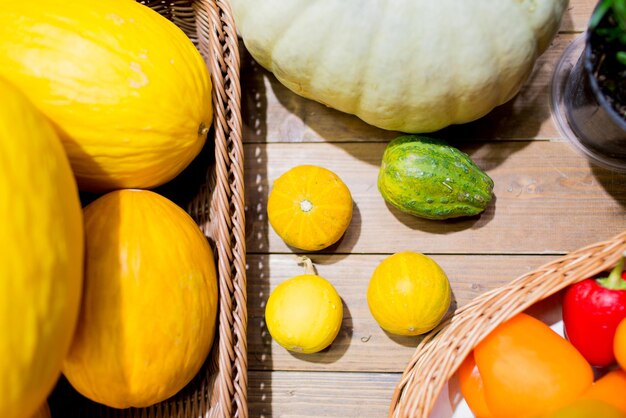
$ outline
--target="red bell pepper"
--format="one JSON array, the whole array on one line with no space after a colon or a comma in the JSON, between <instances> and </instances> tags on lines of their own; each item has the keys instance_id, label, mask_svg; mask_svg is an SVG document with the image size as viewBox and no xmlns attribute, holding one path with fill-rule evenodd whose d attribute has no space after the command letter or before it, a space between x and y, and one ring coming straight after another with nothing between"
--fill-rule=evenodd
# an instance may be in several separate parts
<instances>
[{"instance_id":1,"label":"red bell pepper","mask_svg":"<svg viewBox=\"0 0 626 418\"><path fill-rule=\"evenodd\" d=\"M587 360L592 366L603 367L612 364L615 360L613 349L613 342L617 326L622 319L626 317L626 274L623 270L624 266L624 259L623 257L607 277L599 278L589 278L568 287L565 292L562 311L565 335Z\"/></svg>"}]
</instances>

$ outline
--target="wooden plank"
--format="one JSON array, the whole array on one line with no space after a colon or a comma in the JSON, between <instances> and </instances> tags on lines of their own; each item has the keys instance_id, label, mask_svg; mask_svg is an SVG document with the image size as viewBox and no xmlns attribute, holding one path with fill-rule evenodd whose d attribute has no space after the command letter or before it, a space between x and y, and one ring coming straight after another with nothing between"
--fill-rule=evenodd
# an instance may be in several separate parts
<instances>
[{"instance_id":1,"label":"wooden plank","mask_svg":"<svg viewBox=\"0 0 626 418\"><path fill-rule=\"evenodd\" d=\"M597 2L596 0L570 0L568 8L563 17L560 30L562 32L584 32L588 26L588 21Z\"/></svg>"},{"instance_id":2,"label":"wooden plank","mask_svg":"<svg viewBox=\"0 0 626 418\"><path fill-rule=\"evenodd\" d=\"M416 249L426 253L561 254L594 242L609 238L626 228L626 175L592 167L569 143L537 141L524 142L495 142L480 144L454 144L470 155L477 164L485 169L495 182L495 198L484 213L479 216L458 220L434 221L411 216L386 205L376 187L378 171L385 143L353 143L251 144L245 146L245 171L247 214L247 244L249 253L293 252L268 225L266 210L267 196L275 179L290 168L300 164L315 164L324 166L338 174L351 190L354 202L353 220L344 237L336 244L324 251L339 253L392 253L404 249L408 243L415 243Z\"/></svg>"},{"instance_id":3,"label":"wooden plank","mask_svg":"<svg viewBox=\"0 0 626 418\"><path fill-rule=\"evenodd\" d=\"M365 123L356 117L334 110L316 102L299 97L280 84L274 76L253 62L252 58L246 53L243 57L242 80L243 91L242 114L244 125L243 137L245 142L314 142L379 141L392 139L397 133L376 128ZM550 84L555 65L566 47L573 41L578 34L561 34L555 38L552 45L537 61L533 72L520 92L513 100L495 109L484 117L474 122L445 129L436 134L443 137L489 140L516 139L564 139L551 117L550 104Z\"/></svg>"},{"instance_id":4,"label":"wooden plank","mask_svg":"<svg viewBox=\"0 0 626 418\"><path fill-rule=\"evenodd\" d=\"M281 282L304 271L297 263L296 256L290 254L248 255L248 312L249 318L248 337L249 369L254 370L368 371L383 371L400 372L405 368L421 337L401 337L388 334L381 329L371 315L366 300L367 287L373 270L387 255L310 255L320 275L332 283L341 297L344 305L344 316L340 333L331 346L321 352L304 355L289 352L277 344L268 333L263 320L266 301L273 289ZM453 293L453 301L450 312L488 290L495 288L554 259L556 256L480 256L430 255L448 275ZM418 245L412 246L406 245L407 250L419 251Z\"/></svg>"},{"instance_id":5,"label":"wooden plank","mask_svg":"<svg viewBox=\"0 0 626 418\"><path fill-rule=\"evenodd\" d=\"M249 413L251 417L269 418L274 417L293 418L344 417L385 417L387 413L395 387L400 378L400 374L382 373L338 373L266 372L250 371L249 376Z\"/></svg>"},{"instance_id":6,"label":"wooden plank","mask_svg":"<svg viewBox=\"0 0 626 418\"><path fill-rule=\"evenodd\" d=\"M250 416L269 417L377 417L386 416L393 391L420 337L400 338L385 334L371 317L364 296L371 272L387 254L406 249L424 252L432 256L449 274L457 307L484 292L554 259L557 255L610 236L626 228L626 176L593 168L563 140L550 115L549 89L553 68L564 50L584 28L596 0L572 0L562 23L561 32L550 48L537 62L533 73L518 96L478 121L438 132L470 155L496 180L496 201L481 217L459 221L427 221L408 216L386 206L376 190L376 175L385 143L397 134L372 127L355 118L299 97L284 88L273 76L254 64L247 54L242 55L242 82L246 177L249 324L248 332ZM321 353L304 356L291 354L272 340L263 324L264 306L271 291L282 280L302 272L292 253L268 225L265 208L272 181L290 167L305 163L324 165L339 174L350 187L355 201L355 216L346 236L324 254L310 254L320 273L334 284L344 301L344 318L341 332L333 344ZM494 141L484 145L475 141Z\"/></svg>"}]
</instances>

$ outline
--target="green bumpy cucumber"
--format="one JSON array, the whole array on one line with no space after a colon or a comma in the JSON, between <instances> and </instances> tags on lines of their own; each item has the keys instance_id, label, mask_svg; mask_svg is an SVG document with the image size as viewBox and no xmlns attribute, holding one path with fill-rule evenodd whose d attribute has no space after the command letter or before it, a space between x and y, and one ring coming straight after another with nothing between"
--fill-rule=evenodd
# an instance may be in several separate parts
<instances>
[{"instance_id":1,"label":"green bumpy cucumber","mask_svg":"<svg viewBox=\"0 0 626 418\"><path fill-rule=\"evenodd\" d=\"M385 149L378 177L378 188L385 201L402 211L423 218L439 220L476 215L484 211L492 199L493 180L474 163L468 155L438 139L413 135L405 135L392 140Z\"/></svg>"}]
</instances>

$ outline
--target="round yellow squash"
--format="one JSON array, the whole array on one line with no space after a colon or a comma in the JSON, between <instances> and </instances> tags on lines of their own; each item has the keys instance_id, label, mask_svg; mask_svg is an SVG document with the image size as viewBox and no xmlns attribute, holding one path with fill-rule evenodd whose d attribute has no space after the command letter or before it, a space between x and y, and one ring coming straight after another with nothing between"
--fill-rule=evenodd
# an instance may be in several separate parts
<instances>
[{"instance_id":1,"label":"round yellow squash","mask_svg":"<svg viewBox=\"0 0 626 418\"><path fill-rule=\"evenodd\" d=\"M331 283L315 273L310 259L303 257L306 268L305 274L293 277L279 284L269 296L265 311L265 322L271 336L278 344L290 351L308 354L318 352L331 344L338 334L342 324L343 310L341 298Z\"/></svg>"},{"instance_id":2,"label":"round yellow squash","mask_svg":"<svg viewBox=\"0 0 626 418\"><path fill-rule=\"evenodd\" d=\"M425 333L433 329L441 320L449 308L451 301L451 288L446 274L434 260L422 254L406 251L393 255L383 260L376 268L370 280L367 292L367 300L370 311L377 322L387 332L398 335L412 336Z\"/></svg>"},{"instance_id":3,"label":"round yellow squash","mask_svg":"<svg viewBox=\"0 0 626 418\"><path fill-rule=\"evenodd\" d=\"M83 272L83 229L81 208L76 184L59 138L44 116L14 87L0 78L0 242L4 245L0 255L0 362L0 417L22 418L30 417L45 400L60 374L63 359L69 348L79 311Z\"/></svg>"},{"instance_id":4,"label":"round yellow squash","mask_svg":"<svg viewBox=\"0 0 626 418\"><path fill-rule=\"evenodd\" d=\"M122 190L107 193L84 208L86 245L85 285L82 310L74 340L62 370L73 387L85 396L97 402L116 408L145 407L166 399L182 389L199 370L210 349L214 335L217 305L217 281L212 252L205 237L189 215L169 200L153 192L142 190Z\"/></svg>"},{"instance_id":5,"label":"round yellow squash","mask_svg":"<svg viewBox=\"0 0 626 418\"><path fill-rule=\"evenodd\" d=\"M310 165L302 165L293 168L281 175L274 183L268 199L268 216L270 224L279 236L289 245L296 248L309 251L321 250L337 242L345 232L351 220L353 203L349 189L337 175L331 171L321 167Z\"/></svg>"},{"instance_id":6,"label":"round yellow squash","mask_svg":"<svg viewBox=\"0 0 626 418\"><path fill-rule=\"evenodd\" d=\"M193 44L180 29L150 8L129 0L27 0L4 2L0 10L0 74L24 91L34 104L53 121L62 140L81 190L103 191L121 188L150 188L171 180L189 164L202 148L212 120L211 84L206 66Z\"/></svg>"}]
</instances>

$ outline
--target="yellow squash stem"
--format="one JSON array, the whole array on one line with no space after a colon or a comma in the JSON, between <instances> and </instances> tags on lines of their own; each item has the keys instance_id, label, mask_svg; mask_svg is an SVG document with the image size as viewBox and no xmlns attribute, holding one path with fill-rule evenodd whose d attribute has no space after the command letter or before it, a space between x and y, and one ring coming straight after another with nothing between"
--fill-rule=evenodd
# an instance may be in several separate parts
<instances>
[{"instance_id":1,"label":"yellow squash stem","mask_svg":"<svg viewBox=\"0 0 626 418\"><path fill-rule=\"evenodd\" d=\"M317 275L317 272L310 258L306 256L298 256L298 265L303 265L305 270L305 274L313 275Z\"/></svg>"}]
</instances>

